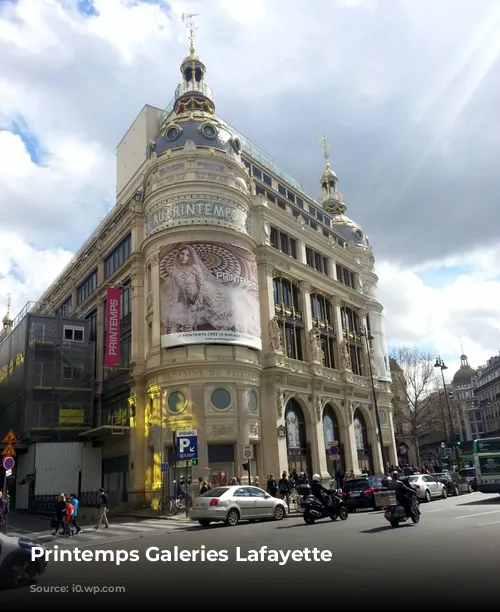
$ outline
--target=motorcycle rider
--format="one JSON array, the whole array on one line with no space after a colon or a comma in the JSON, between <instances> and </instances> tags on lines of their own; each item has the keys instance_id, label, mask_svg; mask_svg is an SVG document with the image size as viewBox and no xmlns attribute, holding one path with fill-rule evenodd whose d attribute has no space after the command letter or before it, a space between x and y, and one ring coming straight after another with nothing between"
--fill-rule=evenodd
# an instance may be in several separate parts
<instances>
[{"instance_id":1,"label":"motorcycle rider","mask_svg":"<svg viewBox=\"0 0 500 612\"><path fill-rule=\"evenodd\" d=\"M312 478L311 493L314 496L323 504L325 504L325 500L323 494L326 494L327 497L326 504L328 506L332 505L331 495L329 490L324 487L321 483L321 478L319 474L314 474Z\"/></svg>"},{"instance_id":2,"label":"motorcycle rider","mask_svg":"<svg viewBox=\"0 0 500 612\"><path fill-rule=\"evenodd\" d=\"M416 494L415 490L399 479L399 473L395 470L391 475L391 479L388 483L388 489L395 492L397 501L404 509L408 516L411 516L412 512L412 505L411 500Z\"/></svg>"}]
</instances>

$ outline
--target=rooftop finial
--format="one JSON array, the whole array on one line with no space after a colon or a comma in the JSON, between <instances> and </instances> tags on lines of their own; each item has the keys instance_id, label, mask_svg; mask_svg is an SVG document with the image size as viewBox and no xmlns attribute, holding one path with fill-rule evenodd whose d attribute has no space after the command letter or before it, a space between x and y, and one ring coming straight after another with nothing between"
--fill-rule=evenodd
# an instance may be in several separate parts
<instances>
[{"instance_id":1,"label":"rooftop finial","mask_svg":"<svg viewBox=\"0 0 500 612\"><path fill-rule=\"evenodd\" d=\"M460 338L461 350L461 354L463 355L464 353L462 339L460 335L459 340Z\"/></svg>"},{"instance_id":2,"label":"rooftop finial","mask_svg":"<svg viewBox=\"0 0 500 612\"><path fill-rule=\"evenodd\" d=\"M323 136L318 139L321 143L321 145L323 149L325 160L325 164L326 168L330 169L330 164L329 162L330 156L329 149L330 151L330 146L328 143L328 139L324 136Z\"/></svg>"},{"instance_id":3,"label":"rooftop finial","mask_svg":"<svg viewBox=\"0 0 500 612\"><path fill-rule=\"evenodd\" d=\"M190 54L193 55L195 54L195 47L196 29L197 31L196 25L193 18L199 15L197 14L190 14L182 13L182 19L186 26L189 32L190 48Z\"/></svg>"},{"instance_id":4,"label":"rooftop finial","mask_svg":"<svg viewBox=\"0 0 500 612\"><path fill-rule=\"evenodd\" d=\"M10 317L11 298L11 297L11 293L7 294L7 316Z\"/></svg>"}]
</instances>

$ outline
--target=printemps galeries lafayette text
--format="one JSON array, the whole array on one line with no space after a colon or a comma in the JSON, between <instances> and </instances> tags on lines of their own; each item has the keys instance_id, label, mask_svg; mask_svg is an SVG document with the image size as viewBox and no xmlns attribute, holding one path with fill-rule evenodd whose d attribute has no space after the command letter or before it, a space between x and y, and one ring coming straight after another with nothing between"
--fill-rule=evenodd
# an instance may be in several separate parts
<instances>
[{"instance_id":1,"label":"printemps galeries lafayette text","mask_svg":"<svg viewBox=\"0 0 500 612\"><path fill-rule=\"evenodd\" d=\"M246 551L237 546L232 552L226 549L221 550L207 549L205 545L201 545L198 549L185 549L175 546L171 549L161 549L157 547L150 547L141 555L138 550L120 550L60 549L56 546L51 550L47 550L41 547L32 547L32 560L42 559L53 562L106 562L113 563L118 566L128 562L138 562L144 560L151 562L183 563L190 562L204 563L236 561L237 562L251 562L273 563L283 567L290 562L332 562L333 555L331 551L314 548L292 549L287 550L271 549L266 546Z\"/></svg>"}]
</instances>

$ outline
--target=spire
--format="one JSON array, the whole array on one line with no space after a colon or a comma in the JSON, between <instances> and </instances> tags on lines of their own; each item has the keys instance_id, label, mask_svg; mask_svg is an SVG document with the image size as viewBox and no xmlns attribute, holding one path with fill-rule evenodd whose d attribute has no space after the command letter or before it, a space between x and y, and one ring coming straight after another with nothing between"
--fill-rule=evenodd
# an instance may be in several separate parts
<instances>
[{"instance_id":1,"label":"spire","mask_svg":"<svg viewBox=\"0 0 500 612\"><path fill-rule=\"evenodd\" d=\"M186 113L190 114L196 111L213 115L215 111L213 100L213 93L211 89L204 81L204 76L207 69L195 52L196 25L193 19L198 14L186 14L182 13L182 18L185 24L189 34L189 56L185 58L181 64L180 69L183 79L176 89L174 109L176 115L181 115Z\"/></svg>"},{"instance_id":2,"label":"spire","mask_svg":"<svg viewBox=\"0 0 500 612\"><path fill-rule=\"evenodd\" d=\"M331 169L330 162L330 146L327 138L323 135L319 140L323 149L323 153L325 161L325 169L321 177L320 182L322 189L322 201L325 210L333 214L341 215L345 213L346 208L343 202L343 195L337 191L338 178L334 171Z\"/></svg>"},{"instance_id":3,"label":"spire","mask_svg":"<svg viewBox=\"0 0 500 612\"><path fill-rule=\"evenodd\" d=\"M8 294L7 308L7 312L2 321L3 325L3 330L6 332L10 331L12 327L13 323L13 322L10 316L11 298L11 294Z\"/></svg>"}]
</instances>

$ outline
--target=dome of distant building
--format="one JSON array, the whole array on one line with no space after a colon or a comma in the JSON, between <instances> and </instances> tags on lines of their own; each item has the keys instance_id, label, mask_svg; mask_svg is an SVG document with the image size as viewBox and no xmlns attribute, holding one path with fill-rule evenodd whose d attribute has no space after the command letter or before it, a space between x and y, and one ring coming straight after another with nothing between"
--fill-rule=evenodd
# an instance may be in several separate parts
<instances>
[{"instance_id":1,"label":"dome of distant building","mask_svg":"<svg viewBox=\"0 0 500 612\"><path fill-rule=\"evenodd\" d=\"M470 383L472 379L476 376L476 371L468 364L468 360L466 355L461 355L461 366L454 376L452 381L453 385L465 385Z\"/></svg>"}]
</instances>

